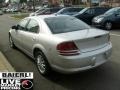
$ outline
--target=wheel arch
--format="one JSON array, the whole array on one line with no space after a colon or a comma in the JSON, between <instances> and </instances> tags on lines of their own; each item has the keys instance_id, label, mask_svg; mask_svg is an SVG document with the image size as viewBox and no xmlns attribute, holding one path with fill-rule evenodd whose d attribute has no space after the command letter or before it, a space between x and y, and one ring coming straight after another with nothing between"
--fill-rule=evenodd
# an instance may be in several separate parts
<instances>
[{"instance_id":1,"label":"wheel arch","mask_svg":"<svg viewBox=\"0 0 120 90\"><path fill-rule=\"evenodd\" d=\"M104 24L104 28L106 24L108 22L110 22L112 25L112 29L114 26L114 24L112 20L109 19L105 21Z\"/></svg>"},{"instance_id":2,"label":"wheel arch","mask_svg":"<svg viewBox=\"0 0 120 90\"><path fill-rule=\"evenodd\" d=\"M33 46L33 50L32 51L34 59L35 57L35 52L37 51L41 51L46 57L47 55L45 54L47 54L46 50L42 45L38 44L37 44Z\"/></svg>"}]
</instances>

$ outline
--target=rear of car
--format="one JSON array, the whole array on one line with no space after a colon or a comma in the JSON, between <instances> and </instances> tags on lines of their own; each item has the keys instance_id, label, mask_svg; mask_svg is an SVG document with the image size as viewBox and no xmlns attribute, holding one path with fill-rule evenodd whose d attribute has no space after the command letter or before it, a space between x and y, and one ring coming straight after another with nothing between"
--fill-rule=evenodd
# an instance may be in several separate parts
<instances>
[{"instance_id":1,"label":"rear of car","mask_svg":"<svg viewBox=\"0 0 120 90\"><path fill-rule=\"evenodd\" d=\"M58 40L54 47L52 54L50 55L52 60L53 61L51 65L53 68L65 73L71 73L83 70L85 70L96 67L104 63L109 60L109 58L111 55L111 50L112 46L110 41L110 37L108 32L100 30L92 29L89 26L75 18L67 17L63 17L61 18L53 18L45 19L45 21L53 34L54 37Z\"/></svg>"},{"instance_id":2,"label":"rear of car","mask_svg":"<svg viewBox=\"0 0 120 90\"><path fill-rule=\"evenodd\" d=\"M41 16L29 17L25 18L22 22L23 22L16 26L13 26L9 33L9 39L12 46L17 46L18 47L36 60L36 64L41 74L45 75L50 69L50 67L55 70L64 73L73 73L84 70L90 69L98 66L108 61L111 55L112 43L111 45L110 39L109 32L97 29L94 29L89 26L80 20L74 17L66 15L39 15ZM17 31L17 36L16 33L16 29ZM24 31L24 29L26 30L28 31ZM28 28L31 27L30 29ZM20 30L23 29L22 31Z\"/></svg>"}]
</instances>

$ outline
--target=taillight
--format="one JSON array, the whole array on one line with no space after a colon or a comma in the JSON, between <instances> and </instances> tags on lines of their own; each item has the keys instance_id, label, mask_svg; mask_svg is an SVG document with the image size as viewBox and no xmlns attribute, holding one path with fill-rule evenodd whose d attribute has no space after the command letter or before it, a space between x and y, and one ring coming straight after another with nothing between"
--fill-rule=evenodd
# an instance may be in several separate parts
<instances>
[{"instance_id":1,"label":"taillight","mask_svg":"<svg viewBox=\"0 0 120 90\"><path fill-rule=\"evenodd\" d=\"M66 56L77 55L79 54L79 50L75 44L75 43L71 41L72 42L64 42L57 45L57 49L60 55Z\"/></svg>"}]
</instances>

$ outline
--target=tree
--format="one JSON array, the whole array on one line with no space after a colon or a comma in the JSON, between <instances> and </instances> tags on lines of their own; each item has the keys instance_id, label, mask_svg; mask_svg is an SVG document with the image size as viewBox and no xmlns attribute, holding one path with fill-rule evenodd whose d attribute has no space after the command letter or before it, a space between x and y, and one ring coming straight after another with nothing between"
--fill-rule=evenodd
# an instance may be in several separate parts
<instances>
[{"instance_id":1,"label":"tree","mask_svg":"<svg viewBox=\"0 0 120 90\"><path fill-rule=\"evenodd\" d=\"M20 3L27 3L27 0L20 0Z\"/></svg>"},{"instance_id":2,"label":"tree","mask_svg":"<svg viewBox=\"0 0 120 90\"><path fill-rule=\"evenodd\" d=\"M0 0L0 4L1 3L5 0Z\"/></svg>"}]
</instances>

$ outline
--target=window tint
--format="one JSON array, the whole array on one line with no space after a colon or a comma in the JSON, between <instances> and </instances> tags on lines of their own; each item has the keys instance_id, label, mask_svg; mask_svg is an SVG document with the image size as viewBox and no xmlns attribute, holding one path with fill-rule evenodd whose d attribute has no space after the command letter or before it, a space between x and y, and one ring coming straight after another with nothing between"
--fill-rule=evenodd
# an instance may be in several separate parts
<instances>
[{"instance_id":1,"label":"window tint","mask_svg":"<svg viewBox=\"0 0 120 90\"><path fill-rule=\"evenodd\" d=\"M18 25L18 30L21 30L26 31L26 28L25 28L28 23L29 19L25 19L21 21Z\"/></svg>"},{"instance_id":2,"label":"window tint","mask_svg":"<svg viewBox=\"0 0 120 90\"><path fill-rule=\"evenodd\" d=\"M95 11L96 14L102 14L104 11L104 9L98 8L96 8Z\"/></svg>"},{"instance_id":3,"label":"window tint","mask_svg":"<svg viewBox=\"0 0 120 90\"><path fill-rule=\"evenodd\" d=\"M62 16L60 17L54 17L46 18L45 21L53 34L62 33L76 31L91 28L89 26L80 20L74 17Z\"/></svg>"},{"instance_id":4,"label":"window tint","mask_svg":"<svg viewBox=\"0 0 120 90\"><path fill-rule=\"evenodd\" d=\"M118 11L117 9L117 14L120 15L120 8Z\"/></svg>"},{"instance_id":5,"label":"window tint","mask_svg":"<svg viewBox=\"0 0 120 90\"><path fill-rule=\"evenodd\" d=\"M57 13L61 13L62 14L67 13L78 12L82 10L82 8L65 8L61 10Z\"/></svg>"},{"instance_id":6,"label":"window tint","mask_svg":"<svg viewBox=\"0 0 120 90\"><path fill-rule=\"evenodd\" d=\"M70 12L78 12L83 8L71 8Z\"/></svg>"},{"instance_id":7,"label":"window tint","mask_svg":"<svg viewBox=\"0 0 120 90\"><path fill-rule=\"evenodd\" d=\"M110 15L116 12L117 10L117 8L113 8L111 9L106 12L105 13L105 14Z\"/></svg>"},{"instance_id":8,"label":"window tint","mask_svg":"<svg viewBox=\"0 0 120 90\"><path fill-rule=\"evenodd\" d=\"M45 10L44 8L42 9L40 9L35 12L38 13L39 13Z\"/></svg>"},{"instance_id":9,"label":"window tint","mask_svg":"<svg viewBox=\"0 0 120 90\"><path fill-rule=\"evenodd\" d=\"M79 13L79 14L83 14L84 13L88 10L89 10L89 8L86 8L82 9Z\"/></svg>"},{"instance_id":10,"label":"window tint","mask_svg":"<svg viewBox=\"0 0 120 90\"><path fill-rule=\"evenodd\" d=\"M94 14L95 10L92 8L90 9L89 9L84 13L90 14Z\"/></svg>"},{"instance_id":11,"label":"window tint","mask_svg":"<svg viewBox=\"0 0 120 90\"><path fill-rule=\"evenodd\" d=\"M59 13L63 14L69 12L69 9L67 8L66 8L62 9L63 10Z\"/></svg>"},{"instance_id":12,"label":"window tint","mask_svg":"<svg viewBox=\"0 0 120 90\"><path fill-rule=\"evenodd\" d=\"M99 15L100 14L102 14L106 12L109 8L96 8L95 11L95 13Z\"/></svg>"},{"instance_id":13,"label":"window tint","mask_svg":"<svg viewBox=\"0 0 120 90\"><path fill-rule=\"evenodd\" d=\"M77 12L78 12L82 10L84 8L74 8L76 13Z\"/></svg>"},{"instance_id":14,"label":"window tint","mask_svg":"<svg viewBox=\"0 0 120 90\"><path fill-rule=\"evenodd\" d=\"M50 9L46 9L43 13L44 14L50 14Z\"/></svg>"},{"instance_id":15,"label":"window tint","mask_svg":"<svg viewBox=\"0 0 120 90\"><path fill-rule=\"evenodd\" d=\"M29 32L38 33L39 29L39 27L38 22L32 19L31 19L28 25L27 24L27 29Z\"/></svg>"},{"instance_id":16,"label":"window tint","mask_svg":"<svg viewBox=\"0 0 120 90\"><path fill-rule=\"evenodd\" d=\"M55 13L61 9L59 8L52 8L51 11L51 13Z\"/></svg>"}]
</instances>

